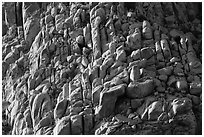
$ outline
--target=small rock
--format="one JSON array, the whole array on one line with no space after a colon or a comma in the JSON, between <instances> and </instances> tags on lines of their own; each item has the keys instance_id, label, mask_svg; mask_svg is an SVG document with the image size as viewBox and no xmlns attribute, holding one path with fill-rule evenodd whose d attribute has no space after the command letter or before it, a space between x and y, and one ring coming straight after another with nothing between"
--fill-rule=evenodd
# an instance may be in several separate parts
<instances>
[{"instance_id":1,"label":"small rock","mask_svg":"<svg viewBox=\"0 0 204 137\"><path fill-rule=\"evenodd\" d=\"M144 38L148 39L152 39L152 34L153 36L152 31L153 30L149 27L145 27L144 29L143 27L142 33L143 31Z\"/></svg>"},{"instance_id":2,"label":"small rock","mask_svg":"<svg viewBox=\"0 0 204 137\"><path fill-rule=\"evenodd\" d=\"M117 53L116 60L118 60L122 62L125 62L126 60L126 52L123 50L119 50Z\"/></svg>"},{"instance_id":3,"label":"small rock","mask_svg":"<svg viewBox=\"0 0 204 137\"><path fill-rule=\"evenodd\" d=\"M161 75L171 75L173 70L173 66L170 66L163 68L156 71Z\"/></svg>"},{"instance_id":4,"label":"small rock","mask_svg":"<svg viewBox=\"0 0 204 137\"><path fill-rule=\"evenodd\" d=\"M143 60L139 60L131 62L130 62L128 67L131 68L133 66L138 66L140 68L145 68L146 66L147 60L145 59L141 59Z\"/></svg>"},{"instance_id":5,"label":"small rock","mask_svg":"<svg viewBox=\"0 0 204 137\"><path fill-rule=\"evenodd\" d=\"M130 98L140 98L150 95L154 90L155 84L154 86L154 81L149 79L148 79L143 82L130 82L130 83L127 88L126 95Z\"/></svg>"},{"instance_id":6,"label":"small rock","mask_svg":"<svg viewBox=\"0 0 204 137\"><path fill-rule=\"evenodd\" d=\"M140 60L140 49L138 49L134 51L131 53L131 58L134 60Z\"/></svg>"},{"instance_id":7,"label":"small rock","mask_svg":"<svg viewBox=\"0 0 204 137\"><path fill-rule=\"evenodd\" d=\"M169 33L171 37L176 38L176 37L180 37L182 34L183 33L175 29L172 29Z\"/></svg>"},{"instance_id":8,"label":"small rock","mask_svg":"<svg viewBox=\"0 0 204 137\"><path fill-rule=\"evenodd\" d=\"M80 35L76 38L76 42L79 44L84 45L84 37L81 35Z\"/></svg>"},{"instance_id":9,"label":"small rock","mask_svg":"<svg viewBox=\"0 0 204 137\"><path fill-rule=\"evenodd\" d=\"M180 60L180 59L176 57L172 57L170 60L171 63L179 62Z\"/></svg>"},{"instance_id":10,"label":"small rock","mask_svg":"<svg viewBox=\"0 0 204 137\"><path fill-rule=\"evenodd\" d=\"M200 82L194 82L190 83L190 93L194 95L200 95L202 92L202 83Z\"/></svg>"},{"instance_id":11,"label":"small rock","mask_svg":"<svg viewBox=\"0 0 204 137\"><path fill-rule=\"evenodd\" d=\"M153 120L157 120L157 119L163 111L162 109L163 105L164 104L160 101L156 101L154 102L150 105L148 107L148 120L151 120L149 121Z\"/></svg>"},{"instance_id":12,"label":"small rock","mask_svg":"<svg viewBox=\"0 0 204 137\"><path fill-rule=\"evenodd\" d=\"M171 108L170 112L173 111L173 114L175 115L178 114L176 115L186 113L188 111L192 108L192 103L190 99L188 98L177 98L173 100L171 104L172 106L172 110Z\"/></svg>"},{"instance_id":13,"label":"small rock","mask_svg":"<svg viewBox=\"0 0 204 137\"><path fill-rule=\"evenodd\" d=\"M176 86L177 90L181 91L182 90L187 90L188 89L188 85L187 81L182 81L184 80L180 81L180 80L176 82Z\"/></svg>"},{"instance_id":14,"label":"small rock","mask_svg":"<svg viewBox=\"0 0 204 137\"><path fill-rule=\"evenodd\" d=\"M166 82L168 78L168 76L166 75L159 75L159 77L158 78L162 81Z\"/></svg>"},{"instance_id":15,"label":"small rock","mask_svg":"<svg viewBox=\"0 0 204 137\"><path fill-rule=\"evenodd\" d=\"M154 53L153 49L149 47L144 47L146 48L142 48L140 54L142 59L143 58L148 59L152 57L154 54Z\"/></svg>"},{"instance_id":16,"label":"small rock","mask_svg":"<svg viewBox=\"0 0 204 137\"><path fill-rule=\"evenodd\" d=\"M162 86L158 86L156 89L156 91L160 93L164 93L165 91L165 87Z\"/></svg>"},{"instance_id":17,"label":"small rock","mask_svg":"<svg viewBox=\"0 0 204 137\"><path fill-rule=\"evenodd\" d=\"M137 81L140 77L140 68L137 66L133 66L131 69L130 76L130 80L134 82L135 81Z\"/></svg>"},{"instance_id":18,"label":"small rock","mask_svg":"<svg viewBox=\"0 0 204 137\"><path fill-rule=\"evenodd\" d=\"M155 78L154 79L154 83L156 87L157 85L157 87L161 85L161 81L159 79Z\"/></svg>"},{"instance_id":19,"label":"small rock","mask_svg":"<svg viewBox=\"0 0 204 137\"><path fill-rule=\"evenodd\" d=\"M169 77L167 84L169 86L173 86L173 83L174 85L177 81L176 77L173 75Z\"/></svg>"},{"instance_id":20,"label":"small rock","mask_svg":"<svg viewBox=\"0 0 204 137\"><path fill-rule=\"evenodd\" d=\"M99 102L100 96L101 90L102 92L103 87L104 86L100 85L96 87L92 90L92 99L94 104L98 104Z\"/></svg>"}]
</instances>

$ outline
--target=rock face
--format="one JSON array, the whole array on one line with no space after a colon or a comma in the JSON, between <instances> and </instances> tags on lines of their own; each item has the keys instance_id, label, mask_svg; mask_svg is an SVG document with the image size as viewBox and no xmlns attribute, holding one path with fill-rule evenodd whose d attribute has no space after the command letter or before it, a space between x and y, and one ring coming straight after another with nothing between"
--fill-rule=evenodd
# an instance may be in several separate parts
<instances>
[{"instance_id":1,"label":"rock face","mask_svg":"<svg viewBox=\"0 0 204 137\"><path fill-rule=\"evenodd\" d=\"M202 3L168 2L134 2L53 2L41 3L19 2L15 3L3 2L2 7L2 124L2 134L21 135L133 135L193 135L202 134L202 28Z\"/></svg>"}]
</instances>

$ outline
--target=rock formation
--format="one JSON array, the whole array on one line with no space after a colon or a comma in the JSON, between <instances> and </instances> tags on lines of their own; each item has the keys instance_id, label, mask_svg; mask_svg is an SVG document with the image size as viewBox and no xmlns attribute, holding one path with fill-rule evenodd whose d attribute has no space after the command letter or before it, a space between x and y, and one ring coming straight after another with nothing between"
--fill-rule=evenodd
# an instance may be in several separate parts
<instances>
[{"instance_id":1,"label":"rock formation","mask_svg":"<svg viewBox=\"0 0 204 137\"><path fill-rule=\"evenodd\" d=\"M23 135L118 135L126 134L131 135L191 135L202 134L202 28L202 3L168 2L138 2L134 3L124 2L51 2L44 3L20 2L15 3L3 2L2 7L2 96L2 134Z\"/></svg>"}]
</instances>

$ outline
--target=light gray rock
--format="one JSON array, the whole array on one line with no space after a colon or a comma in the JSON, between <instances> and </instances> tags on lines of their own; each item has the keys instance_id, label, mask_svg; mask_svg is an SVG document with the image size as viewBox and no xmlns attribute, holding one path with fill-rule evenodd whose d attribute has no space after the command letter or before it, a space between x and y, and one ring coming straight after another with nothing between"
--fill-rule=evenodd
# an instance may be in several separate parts
<instances>
[{"instance_id":1,"label":"light gray rock","mask_svg":"<svg viewBox=\"0 0 204 137\"><path fill-rule=\"evenodd\" d=\"M135 67L134 65L131 69L130 75L130 79L132 82L137 81L140 77L140 68L139 67L135 65Z\"/></svg>"}]
</instances>

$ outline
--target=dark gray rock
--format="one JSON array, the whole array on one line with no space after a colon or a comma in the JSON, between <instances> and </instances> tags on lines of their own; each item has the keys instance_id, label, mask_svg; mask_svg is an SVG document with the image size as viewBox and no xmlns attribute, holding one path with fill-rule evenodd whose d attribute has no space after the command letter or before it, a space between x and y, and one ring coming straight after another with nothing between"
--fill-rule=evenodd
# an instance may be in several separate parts
<instances>
[{"instance_id":1,"label":"dark gray rock","mask_svg":"<svg viewBox=\"0 0 204 137\"><path fill-rule=\"evenodd\" d=\"M130 82L130 83L127 88L126 95L130 98L142 98L147 96L153 93L154 92L154 88L155 86L153 80L149 79L146 80L142 82Z\"/></svg>"}]
</instances>

